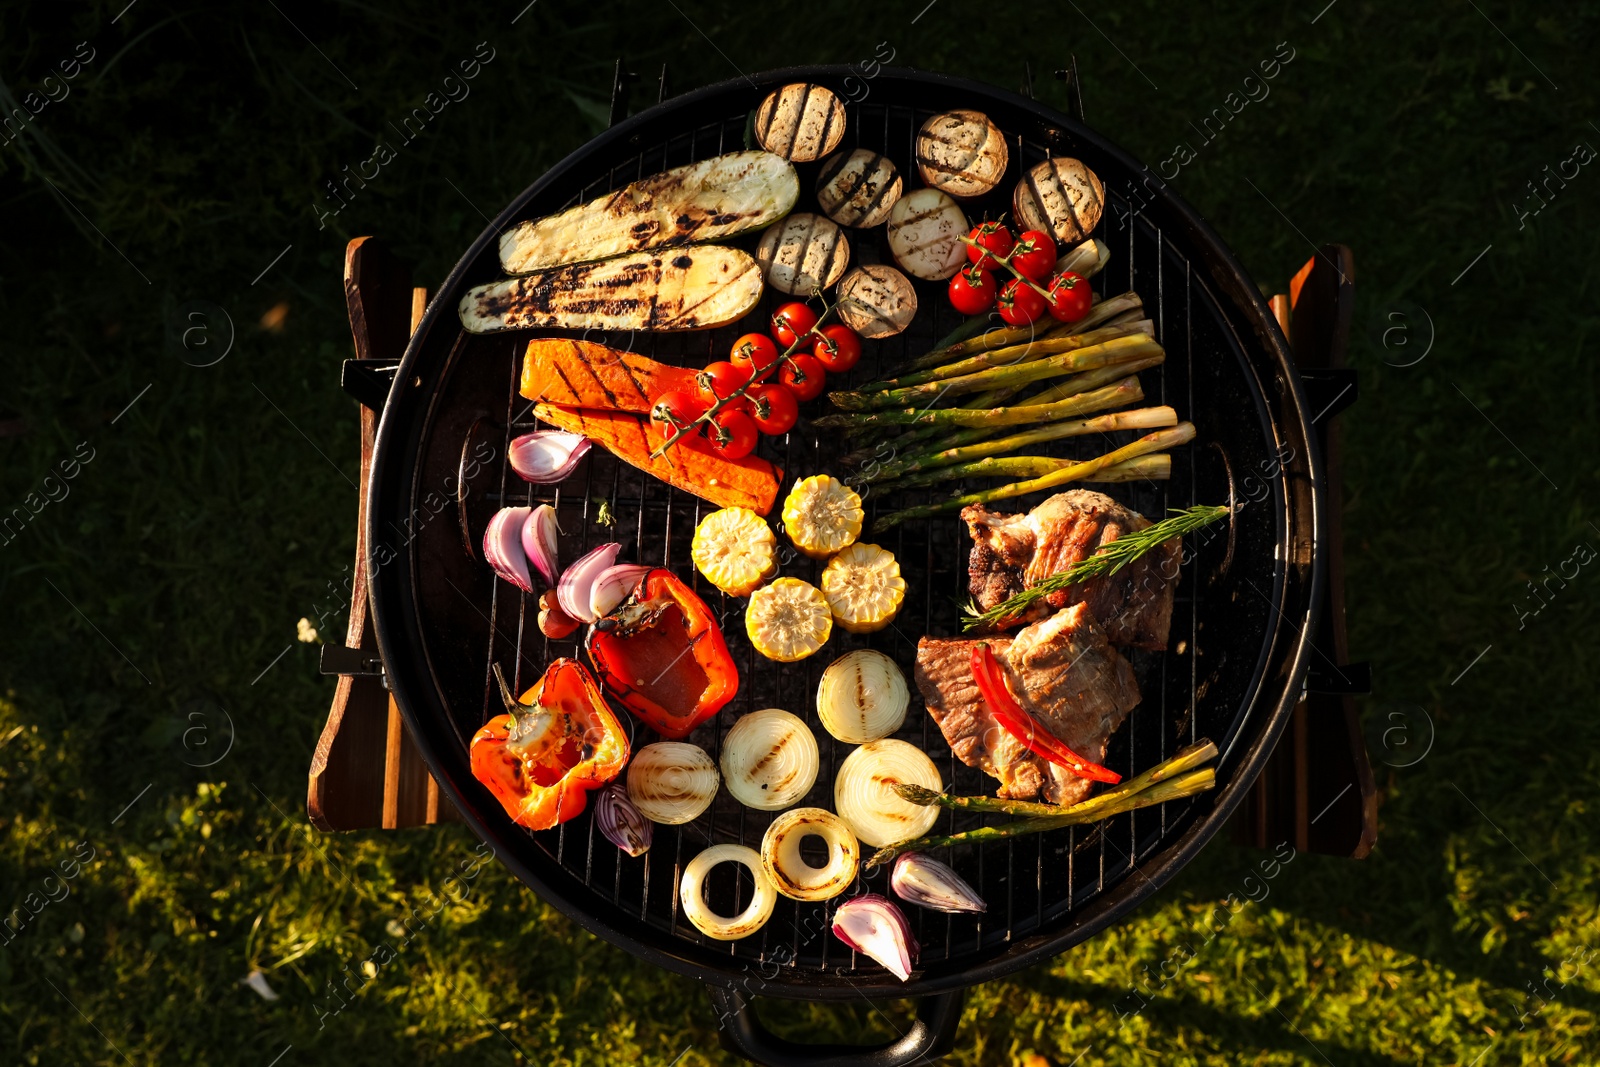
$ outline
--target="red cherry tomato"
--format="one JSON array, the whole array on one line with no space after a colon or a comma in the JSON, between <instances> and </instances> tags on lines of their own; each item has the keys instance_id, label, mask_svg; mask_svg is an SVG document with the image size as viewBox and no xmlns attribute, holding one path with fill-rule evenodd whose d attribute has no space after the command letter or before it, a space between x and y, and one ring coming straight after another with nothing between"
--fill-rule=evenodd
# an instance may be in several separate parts
<instances>
[{"instance_id":1,"label":"red cherry tomato","mask_svg":"<svg viewBox=\"0 0 1600 1067\"><path fill-rule=\"evenodd\" d=\"M771 321L773 335L783 350L793 346L798 339L811 331L818 321L817 315L804 303L794 302L782 306L774 314Z\"/></svg>"},{"instance_id":2,"label":"red cherry tomato","mask_svg":"<svg viewBox=\"0 0 1600 1067\"><path fill-rule=\"evenodd\" d=\"M697 395L686 390L671 390L660 395L652 407L651 414L652 422L664 440L671 437L677 430L692 423L704 413L707 407Z\"/></svg>"},{"instance_id":3,"label":"red cherry tomato","mask_svg":"<svg viewBox=\"0 0 1600 1067\"><path fill-rule=\"evenodd\" d=\"M1052 276L1048 289L1050 293L1048 311L1051 317L1063 322L1075 322L1085 317L1091 308L1093 300L1088 281L1074 272L1062 272Z\"/></svg>"},{"instance_id":4,"label":"red cherry tomato","mask_svg":"<svg viewBox=\"0 0 1600 1067\"><path fill-rule=\"evenodd\" d=\"M708 431L711 448L726 459L738 459L747 456L754 450L759 435L756 424L750 415L743 411L725 409L712 418Z\"/></svg>"},{"instance_id":5,"label":"red cherry tomato","mask_svg":"<svg viewBox=\"0 0 1600 1067\"><path fill-rule=\"evenodd\" d=\"M734 343L730 357L731 363L745 372L747 377L757 377L762 375L777 362L780 353L776 345L768 335L759 333L751 333L741 337Z\"/></svg>"},{"instance_id":6,"label":"red cherry tomato","mask_svg":"<svg viewBox=\"0 0 1600 1067\"><path fill-rule=\"evenodd\" d=\"M1026 282L1020 279L1014 279L1001 289L998 298L998 310L1001 317L1006 323L1015 326L1028 325L1038 320L1046 311L1047 301Z\"/></svg>"},{"instance_id":7,"label":"red cherry tomato","mask_svg":"<svg viewBox=\"0 0 1600 1067\"><path fill-rule=\"evenodd\" d=\"M820 329L821 336L815 343L814 356L829 373L843 373L855 366L861 355L861 344L859 336L848 327L841 324L833 324Z\"/></svg>"},{"instance_id":8,"label":"red cherry tomato","mask_svg":"<svg viewBox=\"0 0 1600 1067\"><path fill-rule=\"evenodd\" d=\"M727 361L717 361L710 364L697 375L698 396L704 407L709 408L718 401L730 396L746 384L749 379L748 372Z\"/></svg>"},{"instance_id":9,"label":"red cherry tomato","mask_svg":"<svg viewBox=\"0 0 1600 1067\"><path fill-rule=\"evenodd\" d=\"M798 354L789 358L779 373L779 382L794 395L797 401L808 401L818 396L824 389L826 376L824 367L815 357L804 354Z\"/></svg>"},{"instance_id":10,"label":"red cherry tomato","mask_svg":"<svg viewBox=\"0 0 1600 1067\"><path fill-rule=\"evenodd\" d=\"M968 236L981 247L966 246L968 256L970 261L987 270L993 270L997 265L995 256L1003 257L1010 253L1015 243L1015 239L1008 228L999 221L989 221L974 227Z\"/></svg>"},{"instance_id":11,"label":"red cherry tomato","mask_svg":"<svg viewBox=\"0 0 1600 1067\"><path fill-rule=\"evenodd\" d=\"M774 382L755 386L749 394L752 405L752 417L756 425L763 433L776 436L787 433L796 423L798 416L798 403L793 393L781 384Z\"/></svg>"},{"instance_id":12,"label":"red cherry tomato","mask_svg":"<svg viewBox=\"0 0 1600 1067\"><path fill-rule=\"evenodd\" d=\"M1042 231L1031 230L1023 233L1018 240L1010 262L1023 276L1035 281L1043 281L1052 271L1057 258L1057 247L1052 236Z\"/></svg>"},{"instance_id":13,"label":"red cherry tomato","mask_svg":"<svg viewBox=\"0 0 1600 1067\"><path fill-rule=\"evenodd\" d=\"M992 274L975 263L955 273L950 280L948 291L952 305L962 314L971 316L983 313L993 306L996 298L997 288Z\"/></svg>"}]
</instances>

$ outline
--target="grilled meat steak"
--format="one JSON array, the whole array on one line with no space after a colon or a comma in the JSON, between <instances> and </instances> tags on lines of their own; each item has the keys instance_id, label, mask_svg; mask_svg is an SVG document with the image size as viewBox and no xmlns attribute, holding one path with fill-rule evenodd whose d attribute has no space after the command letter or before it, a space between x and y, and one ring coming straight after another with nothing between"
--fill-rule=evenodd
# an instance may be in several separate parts
<instances>
[{"instance_id":1,"label":"grilled meat steak","mask_svg":"<svg viewBox=\"0 0 1600 1067\"><path fill-rule=\"evenodd\" d=\"M1151 524L1142 516L1097 491L1075 490L1054 495L1026 514L1006 514L973 504L960 512L974 541L969 564L970 591L986 611L1023 590L1094 554L1101 545ZM1052 594L1011 623L1032 622L1063 606L1085 603L1112 644L1159 650L1167 647L1180 553L1180 540L1172 539L1109 576L1094 579Z\"/></svg>"},{"instance_id":2,"label":"grilled meat steak","mask_svg":"<svg viewBox=\"0 0 1600 1067\"><path fill-rule=\"evenodd\" d=\"M1141 698L1131 666L1109 643L1084 603L1064 608L1012 636L988 639L1025 711L1074 751L1094 763L1103 759L1108 740ZM919 643L914 679L930 711L958 759L1000 780L1002 797L1072 804L1087 796L1092 783L1032 753L996 722L971 675L971 655L977 640L924 638Z\"/></svg>"}]
</instances>

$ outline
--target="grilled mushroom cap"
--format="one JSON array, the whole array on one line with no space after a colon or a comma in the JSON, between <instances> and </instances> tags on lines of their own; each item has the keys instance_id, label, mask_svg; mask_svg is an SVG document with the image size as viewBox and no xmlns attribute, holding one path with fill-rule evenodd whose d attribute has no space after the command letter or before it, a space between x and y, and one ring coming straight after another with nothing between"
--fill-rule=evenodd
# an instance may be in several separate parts
<instances>
[{"instance_id":1,"label":"grilled mushroom cap","mask_svg":"<svg viewBox=\"0 0 1600 1067\"><path fill-rule=\"evenodd\" d=\"M845 133L846 117L843 105L831 91L821 86L807 83L790 83L769 94L758 107L754 124L755 136L764 149L794 162L808 162L822 157L837 148Z\"/></svg>"},{"instance_id":2,"label":"grilled mushroom cap","mask_svg":"<svg viewBox=\"0 0 1600 1067\"><path fill-rule=\"evenodd\" d=\"M916 157L920 174L927 185L958 198L972 198L986 194L999 183L1007 167L1008 152L1004 133L984 114L974 110L957 110L933 116L921 127L916 144Z\"/></svg>"},{"instance_id":3,"label":"grilled mushroom cap","mask_svg":"<svg viewBox=\"0 0 1600 1067\"><path fill-rule=\"evenodd\" d=\"M1023 228L1043 230L1052 233L1061 242L1078 242L1087 238L1101 218L1104 205L1104 187L1097 175L1078 159L1057 157L1033 166L1017 185L1013 198L1014 216Z\"/></svg>"},{"instance_id":4,"label":"grilled mushroom cap","mask_svg":"<svg viewBox=\"0 0 1600 1067\"><path fill-rule=\"evenodd\" d=\"M902 192L902 181L893 163L886 157L868 149L861 148L838 153L823 161L816 188L817 201L828 217L842 226L868 228L883 223Z\"/></svg>"},{"instance_id":5,"label":"grilled mushroom cap","mask_svg":"<svg viewBox=\"0 0 1600 1067\"><path fill-rule=\"evenodd\" d=\"M838 225L819 215L801 212L793 214L769 227L764 233L756 251L756 259L761 265L767 280L773 287L787 294L809 296L814 288L828 288L838 281L847 266L850 253L849 242Z\"/></svg>"}]
</instances>

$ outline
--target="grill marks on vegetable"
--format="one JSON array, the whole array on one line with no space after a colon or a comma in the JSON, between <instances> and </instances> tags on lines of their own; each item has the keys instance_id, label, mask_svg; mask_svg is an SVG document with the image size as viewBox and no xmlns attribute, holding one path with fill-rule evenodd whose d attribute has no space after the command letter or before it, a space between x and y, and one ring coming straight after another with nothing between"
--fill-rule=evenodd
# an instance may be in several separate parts
<instances>
[{"instance_id":1,"label":"grill marks on vegetable","mask_svg":"<svg viewBox=\"0 0 1600 1067\"><path fill-rule=\"evenodd\" d=\"M902 182L892 162L886 157L866 148L835 154L823 163L818 179L816 193L819 204L832 220L841 225L866 228L882 223L901 194Z\"/></svg>"},{"instance_id":2,"label":"grill marks on vegetable","mask_svg":"<svg viewBox=\"0 0 1600 1067\"><path fill-rule=\"evenodd\" d=\"M1019 183L1013 197L1014 214L1019 222L1029 228L1045 230L1064 242L1082 241L1100 221L1104 205L1104 187L1097 175L1080 161L1067 157L1058 157L1040 163L1031 168Z\"/></svg>"},{"instance_id":3,"label":"grill marks on vegetable","mask_svg":"<svg viewBox=\"0 0 1600 1067\"><path fill-rule=\"evenodd\" d=\"M833 93L824 87L807 83L791 83L769 94L758 107L755 120L755 134L764 149L795 162L806 162L820 158L833 150L842 138L845 130L845 113L843 105Z\"/></svg>"}]
</instances>

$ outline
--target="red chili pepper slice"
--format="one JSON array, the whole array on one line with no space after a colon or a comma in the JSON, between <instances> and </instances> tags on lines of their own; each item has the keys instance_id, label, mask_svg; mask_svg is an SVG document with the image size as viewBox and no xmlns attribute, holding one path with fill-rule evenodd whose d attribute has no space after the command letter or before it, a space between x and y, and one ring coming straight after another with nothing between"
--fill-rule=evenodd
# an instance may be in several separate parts
<instances>
[{"instance_id":1,"label":"red chili pepper slice","mask_svg":"<svg viewBox=\"0 0 1600 1067\"><path fill-rule=\"evenodd\" d=\"M1000 664L987 643L980 643L973 648L971 667L974 678L985 701L1001 726L1028 749L1045 760L1066 768L1080 777L1109 784L1121 782L1121 776L1105 767L1085 759L1074 752L1040 724L1022 707L1009 690Z\"/></svg>"}]
</instances>

